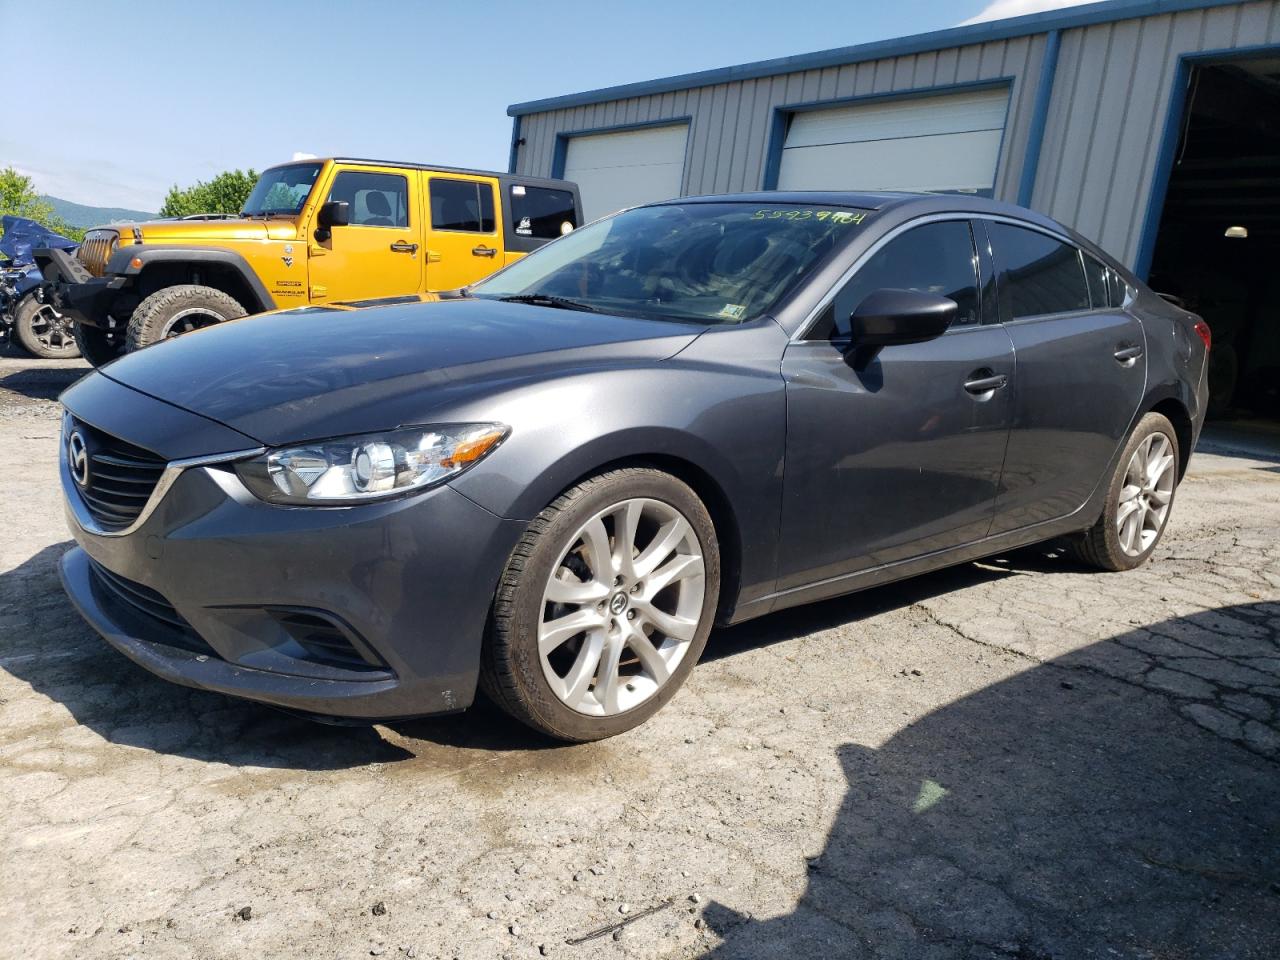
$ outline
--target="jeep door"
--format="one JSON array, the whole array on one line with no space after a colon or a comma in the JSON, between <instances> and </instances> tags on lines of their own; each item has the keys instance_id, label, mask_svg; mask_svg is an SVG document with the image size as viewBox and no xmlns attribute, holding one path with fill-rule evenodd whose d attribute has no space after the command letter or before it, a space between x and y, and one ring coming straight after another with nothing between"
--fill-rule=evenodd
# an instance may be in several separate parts
<instances>
[{"instance_id":1,"label":"jeep door","mask_svg":"<svg viewBox=\"0 0 1280 960\"><path fill-rule=\"evenodd\" d=\"M390 167L345 168L338 166L328 187L325 201L345 201L348 205L349 225L333 227L326 239L309 238L311 301L320 303L410 295L422 290L422 215L416 170Z\"/></svg>"},{"instance_id":2,"label":"jeep door","mask_svg":"<svg viewBox=\"0 0 1280 960\"><path fill-rule=\"evenodd\" d=\"M1121 279L1065 237L1027 225L990 219L985 222L996 272L1001 316L1016 351L1018 380L1013 419L993 534L1067 516L1080 508L1101 481L1109 461L1126 436L1146 388L1145 338L1140 323L1122 307L1126 296Z\"/></svg>"},{"instance_id":3,"label":"jeep door","mask_svg":"<svg viewBox=\"0 0 1280 960\"><path fill-rule=\"evenodd\" d=\"M786 385L788 427L784 484L782 551L777 589L784 592L817 583L819 595L844 592L843 580L854 573L984 538L990 528L1012 413L1014 349L989 300L995 291L978 279L989 275L989 263L980 260L968 218L927 221L892 235L870 254L838 291L804 339L788 345L781 368ZM887 346L867 358L851 350L849 314L872 292L888 287L947 295L958 304L958 314L945 334L927 342Z\"/></svg>"},{"instance_id":4,"label":"jeep door","mask_svg":"<svg viewBox=\"0 0 1280 960\"><path fill-rule=\"evenodd\" d=\"M427 172L424 177L429 223L427 242L426 287L432 291L455 289L477 281L504 265L501 213L497 201L497 182L495 178L458 173Z\"/></svg>"}]
</instances>

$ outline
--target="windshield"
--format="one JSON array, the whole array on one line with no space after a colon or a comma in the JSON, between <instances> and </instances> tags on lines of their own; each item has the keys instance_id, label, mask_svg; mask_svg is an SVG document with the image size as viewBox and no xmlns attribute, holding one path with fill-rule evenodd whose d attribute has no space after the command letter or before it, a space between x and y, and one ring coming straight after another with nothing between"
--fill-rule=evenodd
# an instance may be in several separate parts
<instances>
[{"instance_id":1,"label":"windshield","mask_svg":"<svg viewBox=\"0 0 1280 960\"><path fill-rule=\"evenodd\" d=\"M740 323L768 313L823 257L850 239L868 214L862 210L787 204L759 205L734 202L660 205L633 209L572 232L471 288L471 295L483 298L551 299L605 312L712 323Z\"/></svg>"},{"instance_id":2,"label":"windshield","mask_svg":"<svg viewBox=\"0 0 1280 960\"><path fill-rule=\"evenodd\" d=\"M257 216L274 214L293 215L300 211L310 192L322 165L321 163L302 163L269 169L262 174L245 203L241 214L245 216Z\"/></svg>"}]
</instances>

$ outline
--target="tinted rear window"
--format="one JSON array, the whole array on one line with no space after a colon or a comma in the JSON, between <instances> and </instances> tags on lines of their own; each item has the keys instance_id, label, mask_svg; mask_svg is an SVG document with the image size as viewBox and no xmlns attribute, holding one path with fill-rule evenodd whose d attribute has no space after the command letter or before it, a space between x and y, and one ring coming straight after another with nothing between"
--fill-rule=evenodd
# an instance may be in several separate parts
<instances>
[{"instance_id":1,"label":"tinted rear window","mask_svg":"<svg viewBox=\"0 0 1280 960\"><path fill-rule=\"evenodd\" d=\"M1041 232L1000 222L989 222L988 226L1000 290L1001 314L1004 320L1089 309L1091 301L1079 251L1073 246L1059 241Z\"/></svg>"},{"instance_id":2,"label":"tinted rear window","mask_svg":"<svg viewBox=\"0 0 1280 960\"><path fill-rule=\"evenodd\" d=\"M513 183L510 188L511 213L515 235L540 239L555 239L578 226L573 194L569 191Z\"/></svg>"},{"instance_id":3,"label":"tinted rear window","mask_svg":"<svg viewBox=\"0 0 1280 960\"><path fill-rule=\"evenodd\" d=\"M492 233L495 228L493 188L491 184L482 182L432 178L429 187L432 229L465 232Z\"/></svg>"},{"instance_id":4,"label":"tinted rear window","mask_svg":"<svg viewBox=\"0 0 1280 960\"><path fill-rule=\"evenodd\" d=\"M1108 269L1094 257L1086 253L1083 257L1084 267L1092 305L1096 309L1110 306L1110 295L1108 289Z\"/></svg>"}]
</instances>

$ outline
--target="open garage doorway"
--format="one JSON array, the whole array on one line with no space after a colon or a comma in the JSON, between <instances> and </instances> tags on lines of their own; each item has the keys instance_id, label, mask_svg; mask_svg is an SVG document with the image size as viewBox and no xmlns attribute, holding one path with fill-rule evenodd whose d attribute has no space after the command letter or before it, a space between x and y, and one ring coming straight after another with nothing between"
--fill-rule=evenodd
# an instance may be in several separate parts
<instances>
[{"instance_id":1,"label":"open garage doorway","mask_svg":"<svg viewBox=\"0 0 1280 960\"><path fill-rule=\"evenodd\" d=\"M1209 418L1244 423L1257 421L1280 422L1280 52L1270 58L1195 65L1190 73L1181 129L1156 240L1149 281L1154 290L1175 295L1208 322L1214 335L1209 374Z\"/></svg>"}]
</instances>

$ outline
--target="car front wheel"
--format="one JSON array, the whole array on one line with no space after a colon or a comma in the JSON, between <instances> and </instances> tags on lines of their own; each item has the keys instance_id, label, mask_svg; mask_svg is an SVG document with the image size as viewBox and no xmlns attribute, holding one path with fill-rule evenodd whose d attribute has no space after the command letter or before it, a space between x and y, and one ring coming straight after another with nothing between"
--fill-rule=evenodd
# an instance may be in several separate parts
<instances>
[{"instance_id":1,"label":"car front wheel","mask_svg":"<svg viewBox=\"0 0 1280 960\"><path fill-rule=\"evenodd\" d=\"M534 520L512 554L497 591L483 657L481 683L486 693L512 716L555 738L587 742L616 735L643 723L675 694L700 656L710 631L718 600L720 565L716 531L706 508L690 487L671 475L649 468L624 468L589 479L563 494Z\"/></svg>"},{"instance_id":2,"label":"car front wheel","mask_svg":"<svg viewBox=\"0 0 1280 960\"><path fill-rule=\"evenodd\" d=\"M1180 458L1177 435L1170 421L1161 414L1149 413L1143 417L1124 448L1111 481L1102 517L1074 542L1075 553L1082 561L1104 570L1119 571L1136 568L1148 559L1167 527L1178 480Z\"/></svg>"}]
</instances>

